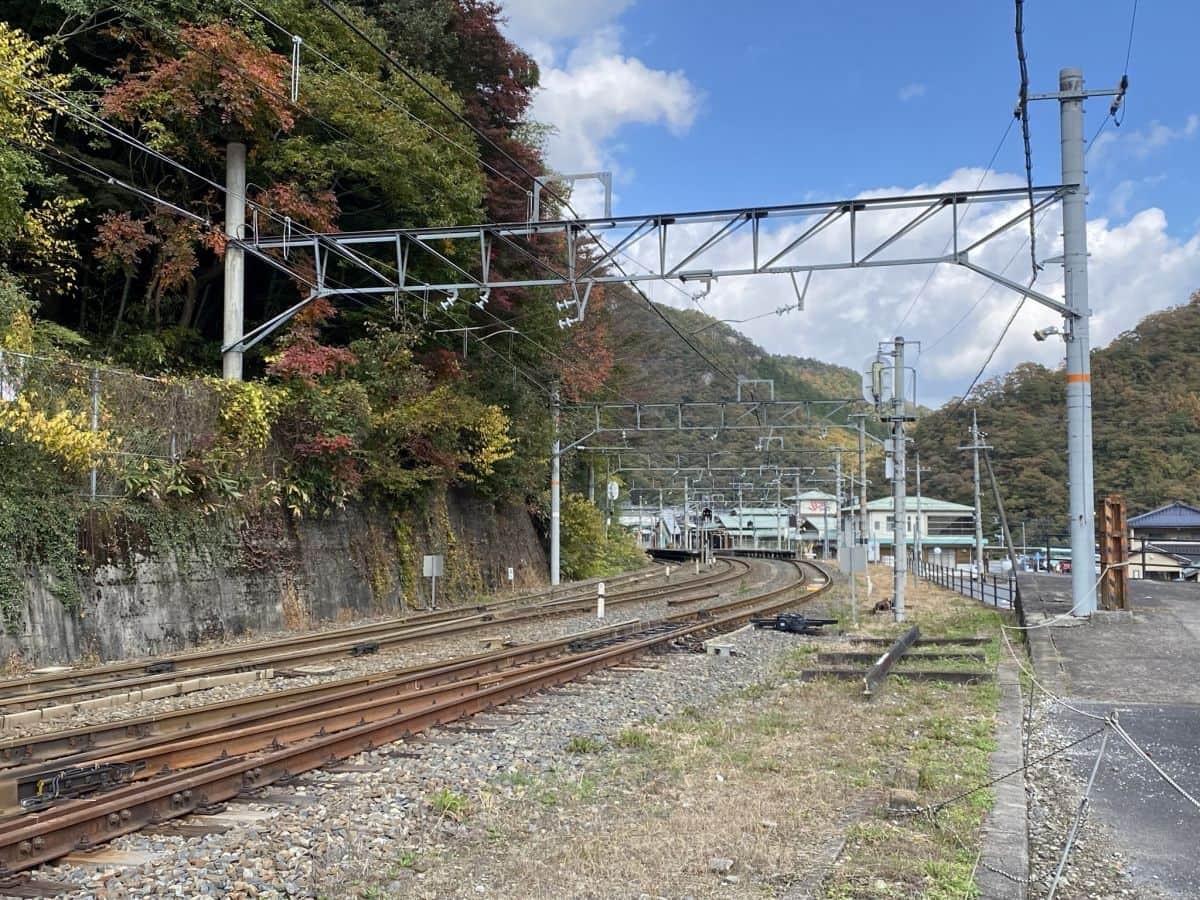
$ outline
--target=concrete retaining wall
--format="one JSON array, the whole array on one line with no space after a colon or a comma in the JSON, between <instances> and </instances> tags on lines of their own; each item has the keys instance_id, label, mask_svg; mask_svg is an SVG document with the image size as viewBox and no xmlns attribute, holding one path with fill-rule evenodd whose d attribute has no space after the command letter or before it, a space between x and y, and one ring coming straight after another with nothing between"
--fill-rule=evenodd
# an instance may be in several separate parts
<instances>
[{"instance_id":1,"label":"concrete retaining wall","mask_svg":"<svg viewBox=\"0 0 1200 900\"><path fill-rule=\"evenodd\" d=\"M394 615L425 603L429 581L420 577L423 553L443 553L447 578L438 582L438 605L469 599L507 584L507 568L513 567L516 588L544 584L548 562L525 507L493 504L464 491L451 491L418 511L397 519L381 511L351 508L324 519L293 522L276 509L227 528L221 545L129 554L127 558L105 560L80 576L84 600L79 611L68 611L52 592L53 577L32 567L27 573L23 628L16 635L0 634L0 663L13 657L38 665L158 654L185 648L205 640L308 627L321 623L375 615Z\"/></svg>"}]
</instances>

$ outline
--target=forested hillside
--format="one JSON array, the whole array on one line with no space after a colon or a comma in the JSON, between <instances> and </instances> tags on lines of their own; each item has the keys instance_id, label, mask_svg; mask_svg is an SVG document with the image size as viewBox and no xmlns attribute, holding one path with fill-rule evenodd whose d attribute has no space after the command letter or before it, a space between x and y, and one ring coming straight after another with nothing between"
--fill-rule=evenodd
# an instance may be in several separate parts
<instances>
[{"instance_id":1,"label":"forested hillside","mask_svg":"<svg viewBox=\"0 0 1200 900\"><path fill-rule=\"evenodd\" d=\"M1200 498L1200 370L1195 363L1200 345L1200 293L1196 293L1187 304L1145 317L1139 325L1092 355L1095 467L1096 495L1124 494L1131 515L1176 499L1196 503ZM961 405L951 404L922 418L916 431L924 466L930 468L924 483L927 493L967 503L972 495L969 456L954 449L967 443L972 411L977 411L981 430L985 430L1012 523L1036 523L1036 533L1062 534L1065 529L1068 492L1066 457L1065 389L1064 372L1028 363L984 384Z\"/></svg>"},{"instance_id":2,"label":"forested hillside","mask_svg":"<svg viewBox=\"0 0 1200 900\"><path fill-rule=\"evenodd\" d=\"M774 379L776 397L787 400L853 398L861 395L861 377L851 369L816 360L768 353L730 325L694 309L680 309L659 305L661 317L649 309L645 301L628 288L613 294L613 306L619 305L619 314L614 316L611 325L614 346L619 347L615 373L630 390L646 400L668 397L701 400L728 400L736 397L736 375L752 379ZM685 336L724 373L707 364L669 325L668 320ZM743 395L766 399L764 386L745 387ZM789 322L790 326L803 327L801 317Z\"/></svg>"},{"instance_id":3,"label":"forested hillside","mask_svg":"<svg viewBox=\"0 0 1200 900\"><path fill-rule=\"evenodd\" d=\"M575 400L591 396L609 376L603 290L594 291L587 321L566 331L558 326L561 289L495 290L489 298L319 298L245 355L245 383L219 382L226 241L223 229L227 146L234 141L247 146L247 231L295 242L268 260L248 254L245 297L247 328L271 319L310 294L316 271L306 238L316 232L524 220L533 177L542 175L541 126L526 117L539 72L531 58L502 35L499 6L485 0L397 0L337 6L340 17L318 0L133 0L115 5L92 0L0 1L0 438L0 610L7 619L28 563L55 572L66 603L79 602L72 576L92 563L114 533L126 552L276 506L292 517L325 516L354 501L394 510L415 509L447 486L466 485L479 496L526 504L537 519L545 506L551 384ZM519 280L537 271L553 247L533 241L494 247L491 270ZM561 212L554 184L543 194L548 217ZM349 266L327 277L351 278Z\"/></svg>"}]
</instances>

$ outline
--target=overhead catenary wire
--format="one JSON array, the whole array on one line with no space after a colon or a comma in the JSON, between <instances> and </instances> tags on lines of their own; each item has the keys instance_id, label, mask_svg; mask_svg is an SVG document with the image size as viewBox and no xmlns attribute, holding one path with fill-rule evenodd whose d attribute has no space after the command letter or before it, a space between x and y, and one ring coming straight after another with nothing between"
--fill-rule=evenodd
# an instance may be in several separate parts
<instances>
[{"instance_id":1,"label":"overhead catenary wire","mask_svg":"<svg viewBox=\"0 0 1200 900\"><path fill-rule=\"evenodd\" d=\"M1015 0L1015 32L1017 53L1020 75L1019 96L1016 115L1021 120L1028 197L1030 210L1029 215L1029 241L1031 265L1034 282L1040 267L1036 255L1036 236L1033 212L1034 204L1031 142L1028 112L1028 93L1029 83L1028 68L1024 44L1024 24L1023 20L1024 0Z\"/></svg>"},{"instance_id":2,"label":"overhead catenary wire","mask_svg":"<svg viewBox=\"0 0 1200 900\"><path fill-rule=\"evenodd\" d=\"M150 146L106 121L87 108L73 102L66 96L54 91L47 91L56 101L67 106L60 111L90 127L98 128L101 132L193 177L219 192L228 193L225 186ZM116 180L97 168L100 177L160 206L186 216L220 233L222 229L211 221L136 187ZM280 268L315 291L317 285L284 263L249 247L252 255ZM520 336L569 367L585 371L580 364L574 363L551 350L521 331L516 331ZM248 205L281 224L286 220L268 208L248 201ZM298 223L288 221L290 225L300 231L315 237L318 233ZM46 102L35 92L10 84L33 98ZM357 254L348 251L343 255L355 262L359 262ZM370 260L381 268L390 269L390 264ZM489 312L484 311L498 321L504 322ZM86 161L76 157L78 161L90 166Z\"/></svg>"},{"instance_id":3,"label":"overhead catenary wire","mask_svg":"<svg viewBox=\"0 0 1200 900\"><path fill-rule=\"evenodd\" d=\"M476 134L483 143L491 147L531 180L531 184L539 178L532 171L456 110L368 34L349 18L329 0L319 0L320 4L369 46L384 60L409 80L436 103ZM699 357L715 371L732 380L736 377L728 370L714 361L705 353L661 311L636 283L631 283L631 287L667 326ZM579 215L567 199L547 184L546 193L563 204L565 208L579 219ZM605 247L600 238L588 229L588 233L599 246ZM612 265L623 275L628 275L620 264L613 259Z\"/></svg>"},{"instance_id":4,"label":"overhead catenary wire","mask_svg":"<svg viewBox=\"0 0 1200 900\"><path fill-rule=\"evenodd\" d=\"M994 165L1012 130L1015 121L1015 117L1010 117L995 148L976 185L974 190L979 191L987 177L992 173ZM937 272L937 267L935 263L930 269L924 281L910 302L903 315L891 333L899 334L901 329L930 285ZM943 256L947 253L953 243L953 234L943 246L942 252ZM957 225L961 228L969 212L969 208Z\"/></svg>"}]
</instances>

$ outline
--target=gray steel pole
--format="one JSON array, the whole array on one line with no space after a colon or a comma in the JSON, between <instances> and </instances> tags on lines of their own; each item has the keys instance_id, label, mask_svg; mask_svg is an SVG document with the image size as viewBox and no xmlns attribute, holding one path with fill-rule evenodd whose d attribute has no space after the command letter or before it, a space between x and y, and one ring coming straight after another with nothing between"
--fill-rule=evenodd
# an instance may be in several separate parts
<instances>
[{"instance_id":1,"label":"gray steel pole","mask_svg":"<svg viewBox=\"0 0 1200 900\"><path fill-rule=\"evenodd\" d=\"M916 510L914 534L914 554L917 565L917 569L919 574L923 560L923 543L922 499L921 476L922 472L920 462L919 449L914 448L916 471Z\"/></svg>"},{"instance_id":2,"label":"gray steel pole","mask_svg":"<svg viewBox=\"0 0 1200 900\"><path fill-rule=\"evenodd\" d=\"M794 499L795 503L795 526L793 544L793 552L800 551L799 555L803 555L803 548L799 537L801 517L800 512L800 476L794 476L795 495Z\"/></svg>"},{"instance_id":3,"label":"gray steel pole","mask_svg":"<svg viewBox=\"0 0 1200 900\"><path fill-rule=\"evenodd\" d=\"M842 485L841 452L839 448L835 453L835 530L838 536L838 539L835 545L838 549L839 553L844 543L842 532Z\"/></svg>"},{"instance_id":4,"label":"gray steel pole","mask_svg":"<svg viewBox=\"0 0 1200 900\"><path fill-rule=\"evenodd\" d=\"M782 484L782 477L776 478L777 490L776 515L776 550L783 550L784 537L782 528L781 519L782 500L781 496Z\"/></svg>"},{"instance_id":5,"label":"gray steel pole","mask_svg":"<svg viewBox=\"0 0 1200 900\"><path fill-rule=\"evenodd\" d=\"M244 250L230 242L225 249L224 267L223 342L226 347L241 341L244 331L244 275L245 271ZM227 145L226 176L225 236L234 240L242 238L246 212L246 147L243 143L232 142ZM242 350L227 350L222 357L223 379L238 381L242 379Z\"/></svg>"},{"instance_id":6,"label":"gray steel pole","mask_svg":"<svg viewBox=\"0 0 1200 900\"><path fill-rule=\"evenodd\" d=\"M1072 562L1072 606L1075 616L1089 616L1097 607L1093 568L1095 536L1090 361L1089 316L1086 217L1085 149L1083 116L1084 82L1081 69L1064 67L1059 73L1060 95L1060 126L1063 184L1079 186L1063 198L1063 227L1065 304L1079 316L1065 322L1068 444Z\"/></svg>"},{"instance_id":7,"label":"gray steel pole","mask_svg":"<svg viewBox=\"0 0 1200 900\"><path fill-rule=\"evenodd\" d=\"M894 559L894 616L896 622L905 622L904 592L907 567L906 503L906 479L904 433L905 402L904 397L905 366L904 361L904 339L898 336L894 340L893 399L893 469L894 530L893 537Z\"/></svg>"},{"instance_id":8,"label":"gray steel pole","mask_svg":"<svg viewBox=\"0 0 1200 900\"><path fill-rule=\"evenodd\" d=\"M91 378L91 413L90 430L96 433L99 429L100 393L100 376L98 367L93 367ZM98 468L94 462L90 471L90 496L92 500L96 500L97 492Z\"/></svg>"},{"instance_id":9,"label":"gray steel pole","mask_svg":"<svg viewBox=\"0 0 1200 900\"><path fill-rule=\"evenodd\" d=\"M561 498L560 475L561 451L560 430L560 397L556 388L551 395L554 436L551 463L551 529L550 578L552 587L560 583L560 510Z\"/></svg>"},{"instance_id":10,"label":"gray steel pole","mask_svg":"<svg viewBox=\"0 0 1200 900\"><path fill-rule=\"evenodd\" d=\"M681 531L682 548L686 550L690 549L690 539L688 533L688 478L685 476L683 480L683 507Z\"/></svg>"},{"instance_id":11,"label":"gray steel pole","mask_svg":"<svg viewBox=\"0 0 1200 900\"><path fill-rule=\"evenodd\" d=\"M985 572L984 550L982 524L981 487L979 455L981 444L977 421L977 413L974 409L971 434L972 442L974 482L975 551L976 563L981 579Z\"/></svg>"},{"instance_id":12,"label":"gray steel pole","mask_svg":"<svg viewBox=\"0 0 1200 900\"><path fill-rule=\"evenodd\" d=\"M865 427L865 415L858 415L857 440L858 461L860 478L859 493L860 541L864 544L869 543L869 518L867 506L867 481Z\"/></svg>"}]
</instances>

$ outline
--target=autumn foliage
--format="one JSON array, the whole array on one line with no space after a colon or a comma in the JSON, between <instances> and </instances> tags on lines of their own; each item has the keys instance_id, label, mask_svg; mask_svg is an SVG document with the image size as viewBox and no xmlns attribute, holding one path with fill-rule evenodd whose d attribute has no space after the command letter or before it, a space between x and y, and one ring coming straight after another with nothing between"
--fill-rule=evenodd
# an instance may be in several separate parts
<instances>
[{"instance_id":1,"label":"autumn foliage","mask_svg":"<svg viewBox=\"0 0 1200 900\"><path fill-rule=\"evenodd\" d=\"M102 112L119 123L155 122L170 125L170 129L155 129L161 137L159 142L183 150L189 137L215 152L213 141L243 140L291 130L296 122L286 99L290 61L259 46L229 23L181 24L180 39L184 46L179 54L144 39L139 43L146 62L135 70L135 60L127 59L123 64L123 77L105 92L100 102Z\"/></svg>"}]
</instances>

